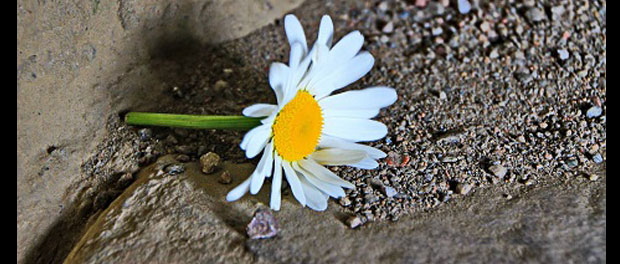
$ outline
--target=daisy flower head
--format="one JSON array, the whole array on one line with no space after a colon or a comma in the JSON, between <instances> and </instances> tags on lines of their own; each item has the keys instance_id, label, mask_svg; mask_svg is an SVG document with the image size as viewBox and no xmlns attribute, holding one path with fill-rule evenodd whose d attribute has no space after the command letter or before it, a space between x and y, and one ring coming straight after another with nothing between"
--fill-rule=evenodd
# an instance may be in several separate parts
<instances>
[{"instance_id":1,"label":"daisy flower head","mask_svg":"<svg viewBox=\"0 0 620 264\"><path fill-rule=\"evenodd\" d=\"M342 179L324 166L344 165L365 169L373 169L378 167L377 159L383 158L387 155L379 149L357 143L379 140L387 134L387 126L370 118L377 116L381 108L389 106L397 100L397 94L393 88L379 86L333 94L332 93L358 80L370 71L374 63L374 57L367 51L360 51L364 38L359 31L350 32L332 47L333 23L328 14L322 17L316 41L309 51L303 27L295 16L288 14L284 20L285 32L290 45L289 65L277 62L270 65L269 82L276 96L277 104L255 104L243 109L243 115L251 117L263 117L262 124L246 133L240 145L248 158L253 158L262 152L262 156L251 176L228 193L226 197L227 201L235 201L247 193L255 194L259 192L266 177L272 177L270 207L274 210L280 210L282 178L286 178L296 200L303 205L318 211L326 210L329 197L339 198L345 195L343 188L356 188L353 184Z\"/></svg>"}]
</instances>

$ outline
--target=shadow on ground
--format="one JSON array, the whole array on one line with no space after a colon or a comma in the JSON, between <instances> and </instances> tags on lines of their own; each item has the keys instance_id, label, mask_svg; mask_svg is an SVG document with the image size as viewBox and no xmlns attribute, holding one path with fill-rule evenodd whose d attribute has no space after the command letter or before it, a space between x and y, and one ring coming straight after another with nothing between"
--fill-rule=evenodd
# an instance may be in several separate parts
<instances>
[{"instance_id":1,"label":"shadow on ground","mask_svg":"<svg viewBox=\"0 0 620 264\"><path fill-rule=\"evenodd\" d=\"M196 79L195 70L199 64L202 72L213 72L215 76L220 74L222 69L219 65L240 64L239 57L222 51L218 46L203 43L193 30L194 26L187 18L196 6L186 4L177 10L175 15L165 16L159 21L144 21L144 25L165 25L158 28L145 28L135 38L135 47L128 47L139 52L147 52L147 59L130 63L133 67L125 74L121 76L108 87L104 87L109 94L111 104L118 110L117 114L108 117L108 130L111 137L101 144L101 152L84 164L82 168L86 177L68 190L67 194L77 191L78 195L69 204L64 206L62 212L29 251L25 254L24 263L59 263L63 261L71 249L84 233L86 228L131 182L135 175L128 180L122 177L128 173L135 174L135 167L128 172L118 167L120 163L135 163L134 157L117 157L122 162L111 162L116 158L114 148L106 151L106 147L116 144L130 141L136 137L114 138L115 132L122 125L122 115L129 111L169 111L182 110L172 106L180 100L192 100L196 106L207 107L207 102L198 98L189 98L197 95L182 93L201 84L202 79ZM210 84L204 87L204 92L215 96L219 96ZM230 108L225 114L239 113ZM254 73L236 72L241 76ZM200 61L208 57L211 61ZM189 83L192 75L195 79ZM196 109L185 109L191 111Z\"/></svg>"}]
</instances>

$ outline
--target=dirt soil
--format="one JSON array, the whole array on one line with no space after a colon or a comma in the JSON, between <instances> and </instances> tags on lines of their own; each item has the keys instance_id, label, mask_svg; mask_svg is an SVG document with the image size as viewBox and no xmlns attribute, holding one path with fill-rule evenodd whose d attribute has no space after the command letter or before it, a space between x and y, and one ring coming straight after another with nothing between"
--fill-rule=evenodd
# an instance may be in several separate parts
<instances>
[{"instance_id":1,"label":"dirt soil","mask_svg":"<svg viewBox=\"0 0 620 264\"><path fill-rule=\"evenodd\" d=\"M188 1L174 4L121 1L114 5L97 1L79 7L18 2L18 263L60 262L250 262L314 263L337 262L446 262L450 263L529 262L606 262L606 3L602 1L548 1L498 2L472 1L472 10L460 13L456 1L327 1L268 3L257 22L243 21L237 35L214 34L203 23L232 30L236 26L223 24L227 16L197 10L218 10L216 6ZM373 85L394 86L400 99L377 117L390 129L387 138L370 144L389 154L377 170L370 171L341 167L331 169L357 186L342 199L331 201L327 212L319 213L299 206L285 189L282 210L274 214L282 229L274 239L251 240L244 231L259 203L268 204L269 182L260 194L232 203L224 202L225 193L248 176L257 160L247 160L238 146L244 132L132 127L121 122L127 110L196 114L239 114L244 107L259 102L276 102L266 77L271 62L287 61L288 49L281 18L292 7L313 43L322 14L330 14L335 24L335 41L352 30L360 30L366 39L364 46L377 60L369 75L346 89L358 89ZM199 170L199 156L214 151L226 161L220 170L207 176ZM232 178L232 183L221 183L219 176L226 171ZM56 39L46 46L33 36ZM223 13L241 10L225 5Z\"/></svg>"}]
</instances>

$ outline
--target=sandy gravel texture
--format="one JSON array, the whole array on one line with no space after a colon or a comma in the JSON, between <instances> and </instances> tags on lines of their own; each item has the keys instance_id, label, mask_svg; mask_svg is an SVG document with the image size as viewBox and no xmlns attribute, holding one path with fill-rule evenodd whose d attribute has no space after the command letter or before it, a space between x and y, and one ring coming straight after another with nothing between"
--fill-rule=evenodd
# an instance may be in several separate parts
<instances>
[{"instance_id":1,"label":"sandy gravel texture","mask_svg":"<svg viewBox=\"0 0 620 264\"><path fill-rule=\"evenodd\" d=\"M61 3L22 1L18 3L18 198L18 263L62 262L71 251L67 263L129 261L170 263L192 261L313 263L318 262L529 262L534 263L605 262L606 243L606 3L601 1L527 1L499 2L473 1L470 12L461 15L454 1L283 1L256 2L238 7L225 1L137 1ZM355 29L365 36L364 48L377 59L372 72L346 89L358 89L377 84L393 86L400 97L396 104L380 113L378 120L388 125L388 137L370 144L390 154L375 172L334 167L335 172L358 186L341 200L331 200L328 212L318 213L299 207L285 187L283 209L275 215L283 228L275 239L249 240L244 229L259 201L266 204L269 180L261 194L232 204L223 201L225 193L247 176L257 160L247 160L238 146L244 132L131 127L122 123L122 114L129 110L197 114L238 114L251 103L276 101L266 79L270 63L287 60L288 50L281 17L289 10L298 16L312 44L322 15L329 14L334 21L336 40ZM233 183L221 184L215 175L202 175L197 161L206 152L218 153L231 171ZM166 173L152 176L150 164L172 158L179 167L162 168ZM139 261L116 243L142 253ZM347 220L355 218L364 225L351 230ZM398 194L388 196L388 187Z\"/></svg>"}]
</instances>

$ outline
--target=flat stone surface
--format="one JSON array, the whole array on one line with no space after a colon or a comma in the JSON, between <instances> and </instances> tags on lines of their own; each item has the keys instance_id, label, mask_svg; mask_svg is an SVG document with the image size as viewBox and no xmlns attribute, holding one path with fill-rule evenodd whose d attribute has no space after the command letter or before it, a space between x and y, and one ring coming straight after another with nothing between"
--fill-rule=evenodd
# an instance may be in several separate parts
<instances>
[{"instance_id":1,"label":"flat stone surface","mask_svg":"<svg viewBox=\"0 0 620 264\"><path fill-rule=\"evenodd\" d=\"M156 170L173 161L168 155L139 173L139 178L102 213L66 259L66 263L103 263L220 262L299 263L404 262L427 263L507 263L524 262L533 263L606 262L606 201L604 181L590 183L584 180L564 185L552 184L512 190L501 187L484 188L464 198L432 210L418 210L396 222L367 223L354 229L348 226L349 215L331 199L328 211L321 213L300 207L290 194L284 195L281 211L272 213L279 223L280 229L276 237L256 240L247 237L245 228L252 218L254 211L268 201L269 182L257 196L248 195L236 202L229 203L224 200L225 194L232 186L219 184L215 175L208 177L201 173L199 163L186 163L187 170L181 174L171 175ZM231 172L235 184L240 183L252 171L253 165L235 165L225 162L224 167ZM509 200L499 194L504 192L520 193Z\"/></svg>"}]
</instances>

